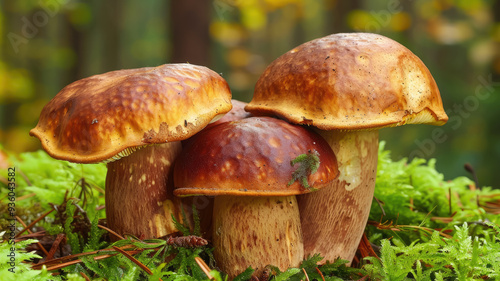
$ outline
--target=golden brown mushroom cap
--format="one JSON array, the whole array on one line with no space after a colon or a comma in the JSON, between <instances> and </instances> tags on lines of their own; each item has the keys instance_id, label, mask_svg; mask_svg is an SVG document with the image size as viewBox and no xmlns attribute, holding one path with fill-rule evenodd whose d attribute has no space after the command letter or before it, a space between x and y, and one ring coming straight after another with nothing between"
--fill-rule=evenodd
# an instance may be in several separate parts
<instances>
[{"instance_id":1,"label":"golden brown mushroom cap","mask_svg":"<svg viewBox=\"0 0 500 281\"><path fill-rule=\"evenodd\" d=\"M89 77L75 82L62 89L43 109L37 126L29 134L39 138L44 149L54 158L83 163L90 163L104 161L135 147L151 144L176 141L188 138L202 129L216 116L228 112L231 108L231 94L227 83L220 75L205 67L188 64L166 64L161 66L115 71Z\"/></svg>"},{"instance_id":2,"label":"golden brown mushroom cap","mask_svg":"<svg viewBox=\"0 0 500 281\"><path fill-rule=\"evenodd\" d=\"M299 180L288 186L293 174L301 163L292 166L290 162L299 155L317 152L320 162L318 170L314 173L308 175L307 180L310 187L316 189L322 188L338 176L337 162L334 153L326 141L317 134L303 127L290 124L285 121L268 117L250 117L236 121L224 123L205 129L189 140L177 159L174 170L174 194L178 196L197 195L280 196L295 195L313 191L303 187Z\"/></svg>"},{"instance_id":3,"label":"golden brown mushroom cap","mask_svg":"<svg viewBox=\"0 0 500 281\"><path fill-rule=\"evenodd\" d=\"M277 115L293 123L312 125L324 130L339 129L367 129L421 123L443 125L448 119L443 107L439 91L435 82L429 71L420 59L404 46L384 36L367 33L347 33L345 34L334 34L305 43L286 53L269 65L256 84L253 100L244 109L256 115Z\"/></svg>"}]
</instances>

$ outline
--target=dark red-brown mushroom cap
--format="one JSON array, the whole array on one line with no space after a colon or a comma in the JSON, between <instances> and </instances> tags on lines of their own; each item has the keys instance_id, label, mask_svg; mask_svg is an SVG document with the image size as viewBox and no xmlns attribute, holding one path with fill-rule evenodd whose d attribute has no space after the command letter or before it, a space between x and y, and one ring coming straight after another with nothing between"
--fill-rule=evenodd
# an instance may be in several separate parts
<instances>
[{"instance_id":1,"label":"dark red-brown mushroom cap","mask_svg":"<svg viewBox=\"0 0 500 281\"><path fill-rule=\"evenodd\" d=\"M303 127L290 124L282 120L266 117L251 117L236 121L223 123L204 130L192 138L186 145L176 162L174 170L174 183L176 187L174 194L179 196L198 195L286 196L306 193L312 190L321 188L336 178L338 174L336 158L331 148L319 135ZM312 189L305 188L300 181L295 181L289 186L293 174L300 164L291 165L291 161L301 154L315 153L319 158L319 169L314 173L310 173L307 177L307 181Z\"/></svg>"},{"instance_id":2,"label":"dark red-brown mushroom cap","mask_svg":"<svg viewBox=\"0 0 500 281\"><path fill-rule=\"evenodd\" d=\"M159 66L115 71L89 77L75 82L62 89L43 109L37 126L29 134L39 138L44 149L54 158L81 163L90 163L113 159L130 153L134 148L146 145L183 140L193 135L205 127L216 116L228 112L231 108L231 93L225 80L215 72L205 67L188 64L167 64Z\"/></svg>"}]
</instances>

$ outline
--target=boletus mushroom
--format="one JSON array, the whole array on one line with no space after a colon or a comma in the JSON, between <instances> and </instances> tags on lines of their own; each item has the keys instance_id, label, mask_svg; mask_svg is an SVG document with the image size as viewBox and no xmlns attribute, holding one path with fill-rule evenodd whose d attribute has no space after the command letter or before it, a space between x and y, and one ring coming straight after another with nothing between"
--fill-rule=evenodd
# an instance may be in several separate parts
<instances>
[{"instance_id":1,"label":"boletus mushroom","mask_svg":"<svg viewBox=\"0 0 500 281\"><path fill-rule=\"evenodd\" d=\"M205 67L188 64L168 64L160 66L114 71L89 77L75 82L62 89L43 109L37 126L30 131L31 135L39 138L44 149L54 158L79 163L107 162L108 170L106 180L106 212L108 227L120 234L130 234L144 238L160 237L177 231L172 221L171 214L180 218L180 202L172 193L172 166L175 158L181 151L180 141L190 137L202 129L213 120L220 117L231 109L231 95L228 85L220 75Z\"/></svg>"},{"instance_id":2,"label":"boletus mushroom","mask_svg":"<svg viewBox=\"0 0 500 281\"><path fill-rule=\"evenodd\" d=\"M204 238L208 240L212 240L212 231L213 202L214 196L192 196L188 198L184 198L185 204L191 203L196 207L199 212L200 226L201 234ZM207 130L213 126L219 125L219 124L243 119L251 116L251 114L245 111L244 108L247 104L246 102L238 101L239 100L231 100L232 105L232 109L221 118L216 121L211 123L206 126L203 130ZM187 145L193 138L189 138L181 142L183 146Z\"/></svg>"},{"instance_id":3,"label":"boletus mushroom","mask_svg":"<svg viewBox=\"0 0 500 281\"><path fill-rule=\"evenodd\" d=\"M297 267L303 259L302 235L298 208L295 195L306 193L324 187L338 175L335 156L327 143L317 134L300 126L290 124L285 121L267 117L251 117L236 121L223 123L206 129L191 138L176 161L174 172L175 196L211 195L215 196L213 219L213 235L214 255L218 267L233 278L251 265L259 275L267 264L272 264L284 270L290 267Z\"/></svg>"},{"instance_id":4,"label":"boletus mushroom","mask_svg":"<svg viewBox=\"0 0 500 281\"><path fill-rule=\"evenodd\" d=\"M359 243L367 221L374 192L378 153L378 129L417 123L442 125L449 119L444 111L438 87L429 71L421 60L404 46L384 36L367 33L351 33L347 34L334 34L305 43L284 54L269 65L257 82L252 100L244 109L255 115L275 115L292 123L313 126L330 144L337 157L340 175L330 186L317 192L301 196L299 200L306 256L319 253L326 258L321 262L332 261L338 257L351 261Z\"/></svg>"}]
</instances>

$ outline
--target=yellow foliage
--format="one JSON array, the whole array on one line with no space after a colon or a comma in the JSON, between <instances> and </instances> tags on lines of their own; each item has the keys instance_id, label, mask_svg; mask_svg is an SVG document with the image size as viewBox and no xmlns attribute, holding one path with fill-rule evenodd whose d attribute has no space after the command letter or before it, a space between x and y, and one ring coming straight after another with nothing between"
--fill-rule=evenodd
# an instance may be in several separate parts
<instances>
[{"instance_id":1,"label":"yellow foliage","mask_svg":"<svg viewBox=\"0 0 500 281\"><path fill-rule=\"evenodd\" d=\"M35 138L29 136L29 131L32 127L25 127L17 126L6 130L2 136L3 137L2 144L12 152L19 152L30 151L35 150L40 148L40 142Z\"/></svg>"},{"instance_id":2,"label":"yellow foliage","mask_svg":"<svg viewBox=\"0 0 500 281\"><path fill-rule=\"evenodd\" d=\"M234 46L241 42L245 37L245 33L243 29L239 24L235 23L231 23L220 21L213 21L210 26L210 33L213 38L218 41L227 46Z\"/></svg>"},{"instance_id":3,"label":"yellow foliage","mask_svg":"<svg viewBox=\"0 0 500 281\"><path fill-rule=\"evenodd\" d=\"M250 53L244 49L240 48L237 48L230 50L226 57L226 59L231 66L236 67L243 67L249 64L250 58Z\"/></svg>"},{"instance_id":4,"label":"yellow foliage","mask_svg":"<svg viewBox=\"0 0 500 281\"><path fill-rule=\"evenodd\" d=\"M76 26L84 26L90 24L92 20L92 13L91 9L87 3L80 2L78 3L73 3L75 4L70 7L72 7L69 13L69 20Z\"/></svg>"},{"instance_id":5,"label":"yellow foliage","mask_svg":"<svg viewBox=\"0 0 500 281\"><path fill-rule=\"evenodd\" d=\"M437 1L420 1L416 3L416 10L419 16L420 17L425 20L429 20L438 16L439 16L443 7L437 4Z\"/></svg>"},{"instance_id":6,"label":"yellow foliage","mask_svg":"<svg viewBox=\"0 0 500 281\"><path fill-rule=\"evenodd\" d=\"M254 31L262 29L266 26L267 20L267 15L265 11L259 7L257 6L251 6L249 7L244 7L241 11L241 20L243 25L248 29L252 31Z\"/></svg>"},{"instance_id":7,"label":"yellow foliage","mask_svg":"<svg viewBox=\"0 0 500 281\"><path fill-rule=\"evenodd\" d=\"M400 12L395 14L394 15L391 19L390 24L390 26L393 31L399 31L397 32L403 31L407 29L411 26L411 17L408 13L404 12Z\"/></svg>"},{"instance_id":8,"label":"yellow foliage","mask_svg":"<svg viewBox=\"0 0 500 281\"><path fill-rule=\"evenodd\" d=\"M19 68L13 69L9 68L4 62L0 62L0 102L15 101L26 100L34 97L34 88L33 81L29 74L27 70Z\"/></svg>"},{"instance_id":9,"label":"yellow foliage","mask_svg":"<svg viewBox=\"0 0 500 281\"><path fill-rule=\"evenodd\" d=\"M267 8L269 11L273 11L277 9L279 9L291 4L296 4L297 2L301 2L303 1L291 0L265 0L266 5L267 3Z\"/></svg>"},{"instance_id":10,"label":"yellow foliage","mask_svg":"<svg viewBox=\"0 0 500 281\"><path fill-rule=\"evenodd\" d=\"M366 11L362 10L353 10L348 14L347 18L347 22L349 27L354 30L361 30L366 29L366 27L371 20L372 20L372 16Z\"/></svg>"},{"instance_id":11,"label":"yellow foliage","mask_svg":"<svg viewBox=\"0 0 500 281\"><path fill-rule=\"evenodd\" d=\"M456 3L457 7L458 7L464 11L462 12L469 13L473 13L484 8L485 6L484 0L457 0Z\"/></svg>"},{"instance_id":12,"label":"yellow foliage","mask_svg":"<svg viewBox=\"0 0 500 281\"><path fill-rule=\"evenodd\" d=\"M387 10L377 11L373 11L369 12L364 10L352 10L348 15L347 20L349 27L353 29L353 30L371 32L380 32L381 30L388 29L399 32L408 29L411 25L411 17L408 13L404 12L392 13Z\"/></svg>"}]
</instances>

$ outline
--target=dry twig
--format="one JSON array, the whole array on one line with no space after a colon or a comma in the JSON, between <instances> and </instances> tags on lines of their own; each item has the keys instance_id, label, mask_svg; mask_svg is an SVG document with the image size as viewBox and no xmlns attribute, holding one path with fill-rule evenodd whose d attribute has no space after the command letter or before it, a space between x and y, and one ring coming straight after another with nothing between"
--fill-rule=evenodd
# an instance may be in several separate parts
<instances>
[{"instance_id":1,"label":"dry twig","mask_svg":"<svg viewBox=\"0 0 500 281\"><path fill-rule=\"evenodd\" d=\"M23 225L24 229L23 231L26 230L28 231L28 233L32 234L32 232L26 225L22 219L17 216L15 216L17 221ZM43 252L46 256L48 256L48 252L47 251L42 245L40 242L36 242L40 248L41 252L42 250Z\"/></svg>"},{"instance_id":2,"label":"dry twig","mask_svg":"<svg viewBox=\"0 0 500 281\"><path fill-rule=\"evenodd\" d=\"M32 222L27 226L22 222L24 229L23 229L18 233L17 233L15 237L17 237L25 231L28 230L31 234L30 230L35 224L44 218L51 213L51 212L55 210L52 207L52 209L43 214L38 218Z\"/></svg>"}]
</instances>

